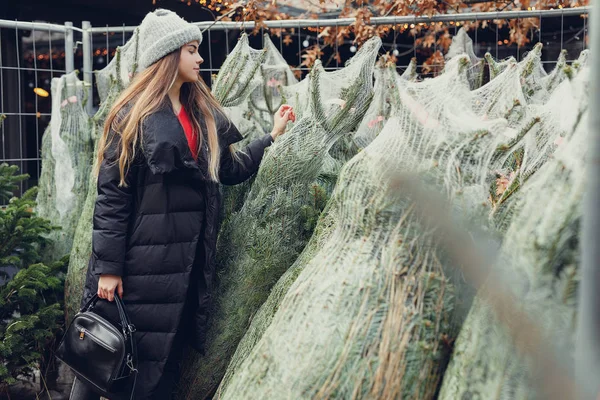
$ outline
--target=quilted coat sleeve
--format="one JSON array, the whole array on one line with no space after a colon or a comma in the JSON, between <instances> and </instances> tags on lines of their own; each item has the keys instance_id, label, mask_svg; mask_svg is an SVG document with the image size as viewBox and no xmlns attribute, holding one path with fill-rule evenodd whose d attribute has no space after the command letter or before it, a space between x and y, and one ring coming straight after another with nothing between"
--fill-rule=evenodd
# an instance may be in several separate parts
<instances>
[{"instance_id":1,"label":"quilted coat sleeve","mask_svg":"<svg viewBox=\"0 0 600 400\"><path fill-rule=\"evenodd\" d=\"M97 187L98 195L95 204L93 218L92 251L94 260L93 273L97 275L106 274L122 276L126 250L128 228L132 212L133 195L136 167L130 167L126 177L127 187L119 186L120 178L119 165L115 156L116 143L105 153L105 157L100 166Z\"/></svg>"},{"instance_id":2,"label":"quilted coat sleeve","mask_svg":"<svg viewBox=\"0 0 600 400\"><path fill-rule=\"evenodd\" d=\"M233 123L229 123L225 130L220 132L220 137L222 145L221 152L221 158L219 172L219 178L221 183L227 185L235 185L244 182L257 172L265 150L273 141L271 134L266 134L249 143L245 148L235 153L235 157L229 150L229 145L242 139L241 135Z\"/></svg>"}]
</instances>

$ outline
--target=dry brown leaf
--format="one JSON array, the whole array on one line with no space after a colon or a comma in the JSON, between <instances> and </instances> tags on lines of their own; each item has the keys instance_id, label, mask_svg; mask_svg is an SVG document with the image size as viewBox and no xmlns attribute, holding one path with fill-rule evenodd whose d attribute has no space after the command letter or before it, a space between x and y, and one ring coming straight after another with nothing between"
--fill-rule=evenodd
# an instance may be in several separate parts
<instances>
[{"instance_id":1,"label":"dry brown leaf","mask_svg":"<svg viewBox=\"0 0 600 400\"><path fill-rule=\"evenodd\" d=\"M301 64L299 65L304 66L310 68L314 65L315 61L320 58L323 54L323 53L319 46L315 44L306 50L305 53L301 57L303 60Z\"/></svg>"}]
</instances>

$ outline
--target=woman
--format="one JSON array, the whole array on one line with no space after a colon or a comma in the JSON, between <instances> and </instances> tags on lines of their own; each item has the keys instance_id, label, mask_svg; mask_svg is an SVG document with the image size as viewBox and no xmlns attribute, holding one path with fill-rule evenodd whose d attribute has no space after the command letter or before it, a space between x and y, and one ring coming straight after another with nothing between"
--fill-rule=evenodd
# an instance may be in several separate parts
<instances>
[{"instance_id":1,"label":"woman","mask_svg":"<svg viewBox=\"0 0 600 400\"><path fill-rule=\"evenodd\" d=\"M92 256L88 268L82 305L95 293L109 302L100 301L95 311L117 321L114 293L122 297L134 326L138 350L138 372L135 399L169 399L178 377L178 365L186 342L202 353L215 273L215 256L220 202L219 183L231 185L243 182L256 172L266 147L278 136L284 133L287 122L296 120L292 107L284 105L275 114L273 131L252 142L242 151L233 153L230 146L243 138L228 120L209 90L199 77L199 66L203 61L197 50L203 37L198 27L188 23L170 11L160 9L148 14L140 26L140 72L116 102L107 118L98 153L98 195L94 212ZM70 399L99 399L82 381L75 380Z\"/></svg>"}]
</instances>

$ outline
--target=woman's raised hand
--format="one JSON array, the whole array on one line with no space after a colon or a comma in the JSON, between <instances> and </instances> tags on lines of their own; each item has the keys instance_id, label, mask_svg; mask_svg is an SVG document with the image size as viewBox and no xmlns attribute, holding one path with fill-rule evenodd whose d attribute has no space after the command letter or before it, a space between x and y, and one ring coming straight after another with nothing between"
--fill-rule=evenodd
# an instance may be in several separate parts
<instances>
[{"instance_id":1,"label":"woman's raised hand","mask_svg":"<svg viewBox=\"0 0 600 400\"><path fill-rule=\"evenodd\" d=\"M117 289L119 297L122 298L123 294L123 288L122 277L115 275L104 275L104 274L100 276L98 283L98 291L97 293L100 298L105 299L109 301L114 301L114 297L115 289Z\"/></svg>"},{"instance_id":2,"label":"woman's raised hand","mask_svg":"<svg viewBox=\"0 0 600 400\"><path fill-rule=\"evenodd\" d=\"M296 118L292 105L282 104L279 108L274 115L274 123L273 130L271 133L271 135L274 139L283 134L289 121L295 122Z\"/></svg>"}]
</instances>

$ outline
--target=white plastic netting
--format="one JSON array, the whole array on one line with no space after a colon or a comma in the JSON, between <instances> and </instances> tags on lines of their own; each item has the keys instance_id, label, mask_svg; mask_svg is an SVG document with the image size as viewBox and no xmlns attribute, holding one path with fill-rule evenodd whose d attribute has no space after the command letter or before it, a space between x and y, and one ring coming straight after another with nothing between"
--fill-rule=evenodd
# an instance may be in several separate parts
<instances>
[{"instance_id":1,"label":"white plastic netting","mask_svg":"<svg viewBox=\"0 0 600 400\"><path fill-rule=\"evenodd\" d=\"M325 159L318 180L319 185L324 187L329 195L332 191L340 168L360 150L353 138L354 133L372 103L374 92L373 85L374 61L381 46L381 41L377 36L365 42L353 58L348 60L343 69L327 72L318 59L306 78L297 84L281 88L285 102L293 106L296 114L300 116L307 114L317 118L327 131L339 132L343 135L335 142Z\"/></svg>"},{"instance_id":2,"label":"white plastic netting","mask_svg":"<svg viewBox=\"0 0 600 400\"><path fill-rule=\"evenodd\" d=\"M39 216L49 219L54 225L60 226L61 229L50 234L52 242L44 251L44 259L55 260L69 254L72 246L75 230L87 191L87 177L90 171L93 147L90 121L83 107L86 92L83 82L78 79L76 71L58 78L53 78L51 84L52 106L50 123L42 139L42 167L37 198L37 212Z\"/></svg>"}]
</instances>

